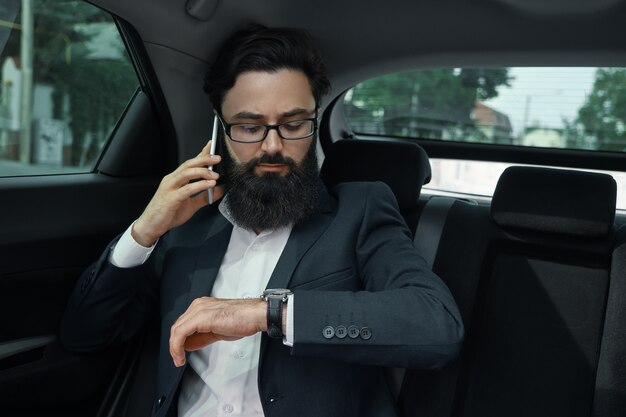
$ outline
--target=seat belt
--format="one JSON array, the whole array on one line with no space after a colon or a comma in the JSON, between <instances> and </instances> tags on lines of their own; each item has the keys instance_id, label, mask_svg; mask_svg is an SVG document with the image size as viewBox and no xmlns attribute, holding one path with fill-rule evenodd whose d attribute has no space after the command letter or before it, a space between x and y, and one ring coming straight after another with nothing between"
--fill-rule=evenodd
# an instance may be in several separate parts
<instances>
[{"instance_id":1,"label":"seat belt","mask_svg":"<svg viewBox=\"0 0 626 417\"><path fill-rule=\"evenodd\" d=\"M414 236L414 244L417 251L424 259L432 270L445 224L449 211L456 199L447 197L432 196L426 203L419 219ZM386 374L389 386L395 401L399 398L404 380L405 372L405 368L386 368Z\"/></svg>"},{"instance_id":2,"label":"seat belt","mask_svg":"<svg viewBox=\"0 0 626 417\"><path fill-rule=\"evenodd\" d=\"M438 250L439 245L446 221L449 211L456 199L448 197L433 196L427 202L420 216L414 237L414 244L417 252L421 254L432 270Z\"/></svg>"}]
</instances>

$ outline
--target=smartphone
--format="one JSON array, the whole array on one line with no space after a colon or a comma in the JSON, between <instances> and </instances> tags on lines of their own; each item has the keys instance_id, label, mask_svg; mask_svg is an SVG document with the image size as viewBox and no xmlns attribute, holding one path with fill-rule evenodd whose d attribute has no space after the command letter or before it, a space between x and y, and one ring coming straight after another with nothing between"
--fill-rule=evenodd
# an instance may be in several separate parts
<instances>
[{"instance_id":1,"label":"smartphone","mask_svg":"<svg viewBox=\"0 0 626 417\"><path fill-rule=\"evenodd\" d=\"M210 155L215 155L217 138L217 133L219 124L217 115L215 115L214 118L213 128L212 133L210 151ZM213 204L214 201L213 188L207 189L208 195L208 200L209 204ZM213 166L209 166L208 169L213 172Z\"/></svg>"}]
</instances>

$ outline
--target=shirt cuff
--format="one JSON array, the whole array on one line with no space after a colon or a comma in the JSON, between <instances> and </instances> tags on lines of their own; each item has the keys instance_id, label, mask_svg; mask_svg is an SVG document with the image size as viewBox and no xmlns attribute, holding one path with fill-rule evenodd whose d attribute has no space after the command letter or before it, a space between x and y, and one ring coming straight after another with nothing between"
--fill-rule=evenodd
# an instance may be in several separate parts
<instances>
[{"instance_id":1,"label":"shirt cuff","mask_svg":"<svg viewBox=\"0 0 626 417\"><path fill-rule=\"evenodd\" d=\"M119 268L129 268L141 265L148 259L152 252L158 241L150 247L145 247L137 243L132 236L131 232L134 222L133 222L124 233L118 241L109 256L109 262Z\"/></svg>"},{"instance_id":2,"label":"shirt cuff","mask_svg":"<svg viewBox=\"0 0 626 417\"><path fill-rule=\"evenodd\" d=\"M293 312L294 294L288 296L287 305L286 329L285 337L283 340L283 344L290 347L293 347L294 339Z\"/></svg>"}]
</instances>

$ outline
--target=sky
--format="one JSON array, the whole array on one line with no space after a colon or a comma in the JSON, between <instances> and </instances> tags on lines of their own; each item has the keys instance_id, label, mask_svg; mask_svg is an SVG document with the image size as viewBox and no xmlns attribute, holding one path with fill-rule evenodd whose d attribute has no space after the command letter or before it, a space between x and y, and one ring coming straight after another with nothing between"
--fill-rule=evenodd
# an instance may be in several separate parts
<instances>
[{"instance_id":1,"label":"sky","mask_svg":"<svg viewBox=\"0 0 626 417\"><path fill-rule=\"evenodd\" d=\"M509 116L515 136L519 134L524 130L526 119L526 127L540 125L541 127L558 128L563 127L562 118L572 120L576 118L578 110L584 103L586 96L591 92L595 76L596 68L518 68L510 69L509 74L515 78L511 82L511 87L499 87L499 96L483 103Z\"/></svg>"}]
</instances>

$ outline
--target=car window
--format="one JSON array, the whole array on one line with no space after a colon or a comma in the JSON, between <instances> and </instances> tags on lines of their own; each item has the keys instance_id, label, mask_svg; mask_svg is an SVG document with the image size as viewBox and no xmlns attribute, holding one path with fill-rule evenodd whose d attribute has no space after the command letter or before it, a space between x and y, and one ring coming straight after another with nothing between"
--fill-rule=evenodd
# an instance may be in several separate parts
<instances>
[{"instance_id":1,"label":"car window","mask_svg":"<svg viewBox=\"0 0 626 417\"><path fill-rule=\"evenodd\" d=\"M369 135L463 142L470 142L529 147L626 153L626 68L581 68L456 68L423 70L389 75L362 82L346 93L344 100L344 112L349 128L357 135ZM483 195L492 195L499 174L508 164L474 161L434 160L431 189ZM614 172L612 174L618 183L618 206L626 210L626 174Z\"/></svg>"},{"instance_id":2,"label":"car window","mask_svg":"<svg viewBox=\"0 0 626 417\"><path fill-rule=\"evenodd\" d=\"M492 196L499 178L503 171L508 167L514 165L522 165L500 162L430 158L432 174L432 180L422 188L428 192L439 193L451 192L477 196ZM622 172L591 170L586 171L603 173L611 175L617 181L617 209L626 211L626 172Z\"/></svg>"},{"instance_id":3,"label":"car window","mask_svg":"<svg viewBox=\"0 0 626 417\"><path fill-rule=\"evenodd\" d=\"M85 172L92 171L121 113L137 88L138 82L122 40L111 15L83 1L4 0L0 6L0 176L11 176Z\"/></svg>"}]
</instances>

